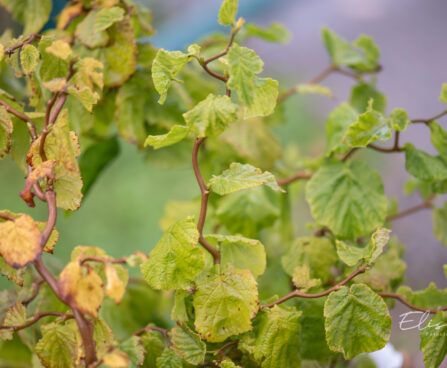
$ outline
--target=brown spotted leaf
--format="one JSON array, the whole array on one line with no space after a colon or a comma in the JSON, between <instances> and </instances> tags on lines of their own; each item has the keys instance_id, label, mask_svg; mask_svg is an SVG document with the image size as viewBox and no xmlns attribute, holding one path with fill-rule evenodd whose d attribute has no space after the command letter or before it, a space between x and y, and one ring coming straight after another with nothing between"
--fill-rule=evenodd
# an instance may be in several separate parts
<instances>
[{"instance_id":1,"label":"brown spotted leaf","mask_svg":"<svg viewBox=\"0 0 447 368\"><path fill-rule=\"evenodd\" d=\"M41 234L35 221L28 214L20 214L14 221L8 220L9 221L0 222L0 254L10 266L17 268L21 268L34 261L42 254L41 243Z\"/></svg>"}]
</instances>

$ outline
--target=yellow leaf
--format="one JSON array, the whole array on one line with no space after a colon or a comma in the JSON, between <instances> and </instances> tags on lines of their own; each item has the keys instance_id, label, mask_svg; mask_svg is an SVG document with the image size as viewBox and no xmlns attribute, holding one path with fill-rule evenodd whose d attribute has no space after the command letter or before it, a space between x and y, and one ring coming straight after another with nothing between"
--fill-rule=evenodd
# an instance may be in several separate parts
<instances>
[{"instance_id":1,"label":"yellow leaf","mask_svg":"<svg viewBox=\"0 0 447 368\"><path fill-rule=\"evenodd\" d=\"M101 279L97 273L89 266L86 266L87 274L83 275L82 267L77 261L68 263L61 273L58 282L60 291L64 299L68 302L70 306L79 309L82 313L86 313L95 318L103 300L103 284Z\"/></svg>"},{"instance_id":2,"label":"yellow leaf","mask_svg":"<svg viewBox=\"0 0 447 368\"><path fill-rule=\"evenodd\" d=\"M55 78L51 80L46 82L42 82L43 87L54 93L54 92L58 92L63 90L66 86L66 78Z\"/></svg>"},{"instance_id":3,"label":"yellow leaf","mask_svg":"<svg viewBox=\"0 0 447 368\"><path fill-rule=\"evenodd\" d=\"M68 43L61 40L56 40L49 46L45 49L45 51L54 55L64 60L68 59L68 57L72 54L72 50L69 44Z\"/></svg>"},{"instance_id":4,"label":"yellow leaf","mask_svg":"<svg viewBox=\"0 0 447 368\"><path fill-rule=\"evenodd\" d=\"M9 220L4 222L0 222L0 253L8 264L16 268L21 268L34 261L42 254L41 243L41 234L37 226L37 224L28 214L20 214L15 220Z\"/></svg>"},{"instance_id":5,"label":"yellow leaf","mask_svg":"<svg viewBox=\"0 0 447 368\"><path fill-rule=\"evenodd\" d=\"M54 160L49 160L42 163L32 170L28 175L25 183L25 187L20 193L21 198L31 207L35 207L33 196L34 196L31 190L33 186L40 178L47 177L53 180L53 167L56 161Z\"/></svg>"},{"instance_id":6,"label":"yellow leaf","mask_svg":"<svg viewBox=\"0 0 447 368\"><path fill-rule=\"evenodd\" d=\"M128 355L121 351L117 349L114 349L113 351L107 354L103 357L103 360L104 364L111 368L127 368L129 365L130 361Z\"/></svg>"},{"instance_id":7,"label":"yellow leaf","mask_svg":"<svg viewBox=\"0 0 447 368\"><path fill-rule=\"evenodd\" d=\"M119 279L118 273L115 267L110 264L106 264L105 268L105 272L107 280L106 289L106 295L116 302L118 305L121 301L125 291L125 286L123 282Z\"/></svg>"}]
</instances>

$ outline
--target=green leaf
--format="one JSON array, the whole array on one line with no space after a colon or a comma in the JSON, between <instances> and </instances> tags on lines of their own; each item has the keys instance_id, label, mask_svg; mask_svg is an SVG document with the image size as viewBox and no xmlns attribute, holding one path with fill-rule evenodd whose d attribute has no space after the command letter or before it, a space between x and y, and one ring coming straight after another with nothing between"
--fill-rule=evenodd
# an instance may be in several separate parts
<instances>
[{"instance_id":1,"label":"green leaf","mask_svg":"<svg viewBox=\"0 0 447 368\"><path fill-rule=\"evenodd\" d=\"M308 83L310 84L300 84L296 85L295 90L296 88L296 93L301 94L315 94L329 97L333 97L332 91L327 87L316 84L312 84Z\"/></svg>"},{"instance_id":2,"label":"green leaf","mask_svg":"<svg viewBox=\"0 0 447 368\"><path fill-rule=\"evenodd\" d=\"M386 96L382 93L378 91L372 83L367 83L363 82L356 85L352 88L350 98L350 102L351 106L355 108L359 113L363 113L367 110L369 102L372 98L373 101L372 106L373 110L377 111L384 114L386 110Z\"/></svg>"},{"instance_id":3,"label":"green leaf","mask_svg":"<svg viewBox=\"0 0 447 368\"><path fill-rule=\"evenodd\" d=\"M405 143L405 159L406 157L405 167L408 173L419 179L426 181L439 181L447 179L447 163L439 156L432 156L425 152L415 148L411 143Z\"/></svg>"},{"instance_id":4,"label":"green leaf","mask_svg":"<svg viewBox=\"0 0 447 368\"><path fill-rule=\"evenodd\" d=\"M386 305L382 298L375 293L367 286L363 284L355 284L349 288L345 286L329 295L325 303L324 310L326 334L327 341L331 350L343 353L345 359L350 359L361 353L376 351L384 347L389 340L391 329L391 319Z\"/></svg>"},{"instance_id":5,"label":"green leaf","mask_svg":"<svg viewBox=\"0 0 447 368\"><path fill-rule=\"evenodd\" d=\"M78 347L75 332L70 326L54 323L41 326L42 332L42 338L37 343L35 350L41 361L44 366L52 368L63 368L75 367L78 354Z\"/></svg>"},{"instance_id":6,"label":"green leaf","mask_svg":"<svg viewBox=\"0 0 447 368\"><path fill-rule=\"evenodd\" d=\"M225 170L222 174L217 176L213 175L209 182L209 186L210 190L220 195L225 195L244 189L265 185L276 191L284 191L277 183L276 178L268 171L263 172L259 169L249 164L231 163L229 169Z\"/></svg>"},{"instance_id":7,"label":"green leaf","mask_svg":"<svg viewBox=\"0 0 447 368\"><path fill-rule=\"evenodd\" d=\"M436 368L440 366L444 359L447 353L447 312L441 312L436 314L433 318L428 321L421 331L420 336L421 337L420 348L424 356L425 367L430 368Z\"/></svg>"},{"instance_id":8,"label":"green leaf","mask_svg":"<svg viewBox=\"0 0 447 368\"><path fill-rule=\"evenodd\" d=\"M443 83L442 85L441 92L439 99L439 101L446 103L447 103L447 83Z\"/></svg>"},{"instance_id":9,"label":"green leaf","mask_svg":"<svg viewBox=\"0 0 447 368\"><path fill-rule=\"evenodd\" d=\"M96 105L100 98L99 94L96 92L92 92L91 88L85 87L80 88L75 86L74 86L70 86L67 88L67 92L71 95L75 97L84 107L87 111L91 113L94 105Z\"/></svg>"},{"instance_id":10,"label":"green leaf","mask_svg":"<svg viewBox=\"0 0 447 368\"><path fill-rule=\"evenodd\" d=\"M0 159L7 154L10 150L12 142L13 122L11 118L5 108L1 104L0 109Z\"/></svg>"},{"instance_id":11,"label":"green leaf","mask_svg":"<svg viewBox=\"0 0 447 368\"><path fill-rule=\"evenodd\" d=\"M288 367L293 368L299 368L301 364L298 352L300 345L300 325L299 320L302 312L291 309L283 309L275 305L273 308L262 310L261 315L257 321L255 329L256 339L254 354L255 359L261 362L262 368Z\"/></svg>"},{"instance_id":12,"label":"green leaf","mask_svg":"<svg viewBox=\"0 0 447 368\"><path fill-rule=\"evenodd\" d=\"M256 37L260 38L266 41L274 42L283 43L283 44L288 42L290 38L290 34L288 30L281 24L276 22L272 22L267 28L262 28L252 23L247 23L245 30L247 36Z\"/></svg>"},{"instance_id":13,"label":"green leaf","mask_svg":"<svg viewBox=\"0 0 447 368\"><path fill-rule=\"evenodd\" d=\"M23 286L23 282L24 282L23 276L25 269L17 269L7 264L3 257L0 257L0 273L5 276L11 281L15 283L20 286Z\"/></svg>"},{"instance_id":14,"label":"green leaf","mask_svg":"<svg viewBox=\"0 0 447 368\"><path fill-rule=\"evenodd\" d=\"M38 49L32 45L28 44L21 49L20 56L21 63L23 70L26 74L30 74L34 72L38 64L39 59L40 55Z\"/></svg>"},{"instance_id":15,"label":"green leaf","mask_svg":"<svg viewBox=\"0 0 447 368\"><path fill-rule=\"evenodd\" d=\"M127 354L130 360L129 368L134 368L138 367L142 365L144 360L145 350L141 344L141 337L133 336L122 342L119 346L119 350Z\"/></svg>"},{"instance_id":16,"label":"green leaf","mask_svg":"<svg viewBox=\"0 0 447 368\"><path fill-rule=\"evenodd\" d=\"M209 94L206 99L198 103L195 107L183 114L183 116L187 124L199 137L210 136L214 136L219 134L231 123L237 120L237 105L231 102L231 99L227 96L217 96L213 94Z\"/></svg>"},{"instance_id":17,"label":"green leaf","mask_svg":"<svg viewBox=\"0 0 447 368\"><path fill-rule=\"evenodd\" d=\"M82 197L81 189L83 184L76 158L79 154L79 147L77 137L74 133L69 131L68 118L67 110L63 110L55 123L52 127L46 138L44 148L48 160L56 160L53 170L54 182L54 189L56 193L56 201L58 207L68 210L76 210L80 205ZM39 153L40 138L33 143L30 151L32 158L33 168L41 163L41 159Z\"/></svg>"},{"instance_id":18,"label":"green leaf","mask_svg":"<svg viewBox=\"0 0 447 368\"><path fill-rule=\"evenodd\" d=\"M156 362L163 352L164 351L165 343L161 334L155 331L150 331L141 335L141 341L143 346L146 351L146 354L144 359L143 368L156 368Z\"/></svg>"},{"instance_id":19,"label":"green leaf","mask_svg":"<svg viewBox=\"0 0 447 368\"><path fill-rule=\"evenodd\" d=\"M72 53L72 50L69 43L66 42L61 40L57 40L53 42L50 46L46 47L45 51L55 56L64 60L67 60Z\"/></svg>"},{"instance_id":20,"label":"green leaf","mask_svg":"<svg viewBox=\"0 0 447 368\"><path fill-rule=\"evenodd\" d=\"M47 48L52 46L55 38L43 36L39 43L39 51L41 55L41 64L38 71L40 77L43 82L47 82L57 78L66 78L69 72L69 64L68 60L62 59L47 51Z\"/></svg>"},{"instance_id":21,"label":"green leaf","mask_svg":"<svg viewBox=\"0 0 447 368\"><path fill-rule=\"evenodd\" d=\"M434 230L433 230L436 237L441 241L444 246L447 246L447 201L445 201L443 207L439 208L435 208L433 211L433 226Z\"/></svg>"},{"instance_id":22,"label":"green leaf","mask_svg":"<svg viewBox=\"0 0 447 368\"><path fill-rule=\"evenodd\" d=\"M337 66L347 66L360 71L367 71L376 70L378 66L379 51L372 38L362 35L352 44L351 44L327 28L323 28L322 33L323 41L332 61L333 64Z\"/></svg>"},{"instance_id":23,"label":"green leaf","mask_svg":"<svg viewBox=\"0 0 447 368\"><path fill-rule=\"evenodd\" d=\"M14 0L0 0L0 4L8 10L8 12L12 13L13 18L24 25L23 34L38 33L48 20L52 6L52 0L24 0L20 1Z\"/></svg>"},{"instance_id":24,"label":"green leaf","mask_svg":"<svg viewBox=\"0 0 447 368\"><path fill-rule=\"evenodd\" d=\"M94 22L93 32L96 33L103 31L107 29L117 22L121 21L124 17L124 11L121 7L114 6L114 7L102 9L97 13Z\"/></svg>"},{"instance_id":25,"label":"green leaf","mask_svg":"<svg viewBox=\"0 0 447 368\"><path fill-rule=\"evenodd\" d=\"M306 198L311 208L312 215L319 224L329 227L336 235L353 238L367 234L384 223L387 211L387 199L385 195L382 180L377 172L368 168L364 163L352 161L348 163L334 162L323 165L310 180L306 187Z\"/></svg>"},{"instance_id":26,"label":"green leaf","mask_svg":"<svg viewBox=\"0 0 447 368\"><path fill-rule=\"evenodd\" d=\"M169 348L165 348L163 352L156 360L156 367L159 368L181 368L183 367L183 363L181 357L178 356L173 350Z\"/></svg>"},{"instance_id":27,"label":"green leaf","mask_svg":"<svg viewBox=\"0 0 447 368\"><path fill-rule=\"evenodd\" d=\"M354 243L347 242L339 240L336 240L336 247L338 256L342 262L349 266L354 266L358 264L360 260L364 260L367 255L368 251L368 246L362 247L358 246Z\"/></svg>"},{"instance_id":28,"label":"green leaf","mask_svg":"<svg viewBox=\"0 0 447 368\"><path fill-rule=\"evenodd\" d=\"M433 121L432 121L429 126L430 127L431 137L431 141L433 145L442 157L446 157L447 159L447 131L444 130L437 122Z\"/></svg>"},{"instance_id":29,"label":"green leaf","mask_svg":"<svg viewBox=\"0 0 447 368\"><path fill-rule=\"evenodd\" d=\"M365 147L369 144L377 140L385 141L391 138L392 134L392 130L403 131L405 130L407 125L410 124L407 114L403 109L394 109L388 118L377 111L373 110L372 105L372 100L370 100L367 111L359 116L356 122L349 127L344 137L344 142L353 147Z\"/></svg>"},{"instance_id":30,"label":"green leaf","mask_svg":"<svg viewBox=\"0 0 447 368\"><path fill-rule=\"evenodd\" d=\"M176 77L180 71L184 68L190 59L190 56L179 51L167 51L161 48L157 53L152 64L152 75L154 86L157 91L160 95L158 102L162 104L165 102L169 88L170 88L172 81L176 80Z\"/></svg>"},{"instance_id":31,"label":"green leaf","mask_svg":"<svg viewBox=\"0 0 447 368\"><path fill-rule=\"evenodd\" d=\"M255 75L261 72L263 67L263 63L253 50L236 44L233 44L229 51L228 56L229 69L230 77L227 83L228 87L237 91L239 99L248 106L254 103L255 80Z\"/></svg>"},{"instance_id":32,"label":"green leaf","mask_svg":"<svg viewBox=\"0 0 447 368\"><path fill-rule=\"evenodd\" d=\"M168 133L161 135L149 135L146 139L144 143L144 147L151 146L155 149L157 149L175 144L186 138L190 131L190 127L179 125L174 125L169 131Z\"/></svg>"},{"instance_id":33,"label":"green leaf","mask_svg":"<svg viewBox=\"0 0 447 368\"><path fill-rule=\"evenodd\" d=\"M26 323L27 321L26 313L26 309L24 305L19 302L14 305L7 310L3 324L5 326L20 326Z\"/></svg>"},{"instance_id":34,"label":"green leaf","mask_svg":"<svg viewBox=\"0 0 447 368\"><path fill-rule=\"evenodd\" d=\"M358 116L357 112L350 105L346 103L342 103L330 113L326 123L326 128L327 144L326 153L329 154L333 152L342 154L347 152L349 148L344 142L343 144L343 138L348 128L357 120Z\"/></svg>"},{"instance_id":35,"label":"green leaf","mask_svg":"<svg viewBox=\"0 0 447 368\"><path fill-rule=\"evenodd\" d=\"M86 46L92 48L102 47L106 46L110 39L108 33L103 30L95 30L98 16L101 11L97 10L91 10L87 15L76 27L76 38Z\"/></svg>"},{"instance_id":36,"label":"green leaf","mask_svg":"<svg viewBox=\"0 0 447 368\"><path fill-rule=\"evenodd\" d=\"M306 265L310 267L310 275L312 278L321 279L324 283L332 277L330 268L333 266L337 259L335 252L334 247L329 239L322 237L309 236L297 238L290 246L286 253L281 257L282 265L287 274L292 277L294 274L296 267Z\"/></svg>"},{"instance_id":37,"label":"green leaf","mask_svg":"<svg viewBox=\"0 0 447 368\"><path fill-rule=\"evenodd\" d=\"M174 298L174 305L171 312L170 316L171 320L179 322L188 322L192 313L192 296L189 292L179 289L175 291Z\"/></svg>"},{"instance_id":38,"label":"green leaf","mask_svg":"<svg viewBox=\"0 0 447 368\"><path fill-rule=\"evenodd\" d=\"M408 287L404 286L400 287L397 291L399 294L403 294L409 302L415 305L423 308L436 309L447 305L447 289L438 289L435 283L431 282L427 288L422 290L413 291Z\"/></svg>"},{"instance_id":39,"label":"green leaf","mask_svg":"<svg viewBox=\"0 0 447 368\"><path fill-rule=\"evenodd\" d=\"M218 266L208 272L202 274L197 280L196 291L193 297L193 303L196 315L195 324L195 328L203 338L210 342L219 342L223 341L229 337L235 335L251 330L252 326L251 321L258 309L258 294L256 282L250 271L246 270L238 270L228 267L224 271L220 272Z\"/></svg>"},{"instance_id":40,"label":"green leaf","mask_svg":"<svg viewBox=\"0 0 447 368\"><path fill-rule=\"evenodd\" d=\"M100 175L106 168L109 165L114 161L119 154L120 148L116 137L112 137L105 140L99 141L88 147L88 149L84 151L80 157L79 164L81 174L83 181L82 193L85 197Z\"/></svg>"},{"instance_id":41,"label":"green leaf","mask_svg":"<svg viewBox=\"0 0 447 368\"><path fill-rule=\"evenodd\" d=\"M296 267L293 274L292 279L293 284L299 289L304 292L314 287L317 287L321 285L321 279L311 279L310 274L310 267L306 264Z\"/></svg>"},{"instance_id":42,"label":"green leaf","mask_svg":"<svg viewBox=\"0 0 447 368\"><path fill-rule=\"evenodd\" d=\"M225 197L219 201L219 205L216 213L219 220L231 233L238 233L248 237L256 237L261 229L272 226L275 220L279 217L280 213L279 209L270 198L263 187L259 187L234 193Z\"/></svg>"},{"instance_id":43,"label":"green leaf","mask_svg":"<svg viewBox=\"0 0 447 368\"><path fill-rule=\"evenodd\" d=\"M244 113L244 118L247 119L256 117L261 116L266 116L270 115L274 112L278 95L278 81L274 80L270 78L261 78L255 77L255 86L253 98L253 103L247 107Z\"/></svg>"},{"instance_id":44,"label":"green leaf","mask_svg":"<svg viewBox=\"0 0 447 368\"><path fill-rule=\"evenodd\" d=\"M221 264L225 265L227 264L231 264L238 269L248 269L256 277L264 273L266 266L266 255L264 247L259 240L246 238L239 235L234 236L228 235L212 234L214 235L207 235L206 238L211 244L218 244L221 255Z\"/></svg>"},{"instance_id":45,"label":"green leaf","mask_svg":"<svg viewBox=\"0 0 447 368\"><path fill-rule=\"evenodd\" d=\"M219 23L225 26L232 26L235 24L235 20L238 8L238 0L224 0L219 11L218 20Z\"/></svg>"},{"instance_id":46,"label":"green leaf","mask_svg":"<svg viewBox=\"0 0 447 368\"><path fill-rule=\"evenodd\" d=\"M172 329L172 334L173 350L187 362L191 364L196 365L203 364L205 359L206 351L206 344L201 340L199 335L190 330L186 325L178 325Z\"/></svg>"},{"instance_id":47,"label":"green leaf","mask_svg":"<svg viewBox=\"0 0 447 368\"><path fill-rule=\"evenodd\" d=\"M150 252L149 257L141 266L141 271L144 277L151 287L156 289L167 290L184 288L188 288L190 285L201 272L204 266L204 250L197 244L199 237L198 231L193 219L190 217L177 222L168 229L164 234L153 250Z\"/></svg>"}]
</instances>

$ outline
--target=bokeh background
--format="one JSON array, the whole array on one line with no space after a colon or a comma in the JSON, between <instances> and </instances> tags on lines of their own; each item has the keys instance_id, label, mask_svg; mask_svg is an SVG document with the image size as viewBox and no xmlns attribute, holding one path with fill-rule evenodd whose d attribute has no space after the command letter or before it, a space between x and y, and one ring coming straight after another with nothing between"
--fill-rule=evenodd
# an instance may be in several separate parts
<instances>
[{"instance_id":1,"label":"bokeh background","mask_svg":"<svg viewBox=\"0 0 447 368\"><path fill-rule=\"evenodd\" d=\"M240 15L250 21L266 26L273 21L280 21L290 30L292 37L287 45L271 44L259 41L250 41L250 47L254 48L264 61L266 74L279 80L283 88L308 80L328 66L328 59L320 38L321 26L327 26L351 41L361 33L372 36L381 49L381 62L384 68L378 76L377 87L388 97L388 111L398 106L408 111L410 118L426 118L436 114L446 107L437 100L442 82L447 82L447 49L445 45L447 0L240 0ZM75 245L93 245L105 248L109 254L119 257L137 250L149 252L162 234L157 224L163 213L165 203L169 200L189 200L199 193L191 168L164 170L150 166L134 146L121 142L121 156L106 169L79 210L68 216L60 212L57 227L61 235L54 255L47 262L64 263ZM334 74L322 83L332 89L336 99L330 100L320 97L295 96L286 103L286 125L275 128L284 146L292 142L298 144L302 153L309 156L321 154L325 145L325 123L327 115L334 107L348 98L352 81ZM222 31L216 21L220 0L147 0L142 2L152 7L157 34L149 40L157 46L172 50L181 49L212 31ZM406 283L414 289L424 288L433 280L441 289L447 286L441 266L447 262L447 250L432 234L432 222L430 211L422 211L396 221L393 225L394 234L406 245L405 260L408 264ZM386 155L375 152L362 154L357 157L368 161L381 172L388 196L397 198L400 208L404 209L420 202L418 195L404 196L403 186L408 177L404 168L404 156L400 154ZM0 208L7 208L17 212L30 212L18 195L23 183L23 173L7 158L0 162ZM399 314L408 311L398 304L393 312L393 324L392 342L397 349L405 352L409 367L424 367L418 347L419 341L418 331L399 331L397 323ZM427 151L432 152L428 129L416 125L403 134L403 142L408 141ZM302 201L296 199L293 208L296 235L305 235L305 224L311 221L308 209ZM8 14L0 10L0 32L13 25ZM32 215L43 220L47 216L42 205ZM56 0L53 17L64 5L66 1ZM8 286L8 280L0 279L0 290Z\"/></svg>"}]
</instances>

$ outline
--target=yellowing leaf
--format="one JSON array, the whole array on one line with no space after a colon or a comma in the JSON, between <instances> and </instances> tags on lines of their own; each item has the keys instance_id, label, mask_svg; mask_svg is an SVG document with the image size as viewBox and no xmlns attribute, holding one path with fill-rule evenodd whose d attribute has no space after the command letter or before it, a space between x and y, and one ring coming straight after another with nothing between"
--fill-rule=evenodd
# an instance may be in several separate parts
<instances>
[{"instance_id":1,"label":"yellowing leaf","mask_svg":"<svg viewBox=\"0 0 447 368\"><path fill-rule=\"evenodd\" d=\"M54 93L54 92L58 92L64 90L67 84L66 78L62 77L63 78L56 78L42 83L43 87Z\"/></svg>"},{"instance_id":2,"label":"yellowing leaf","mask_svg":"<svg viewBox=\"0 0 447 368\"><path fill-rule=\"evenodd\" d=\"M0 109L0 159L10 151L12 140L13 127L13 123L11 118L5 109L1 104Z\"/></svg>"},{"instance_id":3,"label":"yellowing leaf","mask_svg":"<svg viewBox=\"0 0 447 368\"><path fill-rule=\"evenodd\" d=\"M93 106L97 103L100 98L100 97L97 92L92 92L90 88L86 87L79 88L75 86L70 86L67 90L68 93L78 99L87 111L92 112Z\"/></svg>"},{"instance_id":4,"label":"yellowing leaf","mask_svg":"<svg viewBox=\"0 0 447 368\"><path fill-rule=\"evenodd\" d=\"M34 207L33 194L31 190L34 184L38 182L39 179L45 177L53 179L53 172L52 174L54 163L55 165L55 160L49 160L40 164L33 169L28 175L25 183L25 187L20 193L21 198L26 202L29 206Z\"/></svg>"},{"instance_id":5,"label":"yellowing leaf","mask_svg":"<svg viewBox=\"0 0 447 368\"><path fill-rule=\"evenodd\" d=\"M321 285L321 280L319 279L311 279L310 276L310 269L308 265L304 264L295 268L294 273L292 277L292 281L295 286L303 291L307 291L309 289L313 287L316 287Z\"/></svg>"},{"instance_id":6,"label":"yellowing leaf","mask_svg":"<svg viewBox=\"0 0 447 368\"><path fill-rule=\"evenodd\" d=\"M26 309L24 305L22 303L18 302L10 308L8 310L6 313L5 318L3 324L5 326L20 326L26 323L27 321L26 313Z\"/></svg>"},{"instance_id":7,"label":"yellowing leaf","mask_svg":"<svg viewBox=\"0 0 447 368\"><path fill-rule=\"evenodd\" d=\"M75 85L80 86L85 86L89 88L93 91L94 89L94 85L97 85L101 90L104 84L103 77L103 72L104 66L100 61L90 57L87 57L82 59L76 63L76 72L73 78Z\"/></svg>"},{"instance_id":8,"label":"yellowing leaf","mask_svg":"<svg viewBox=\"0 0 447 368\"><path fill-rule=\"evenodd\" d=\"M129 358L127 354L115 348L112 352L108 353L103 357L103 361L105 365L111 368L128 368L130 363Z\"/></svg>"},{"instance_id":9,"label":"yellowing leaf","mask_svg":"<svg viewBox=\"0 0 447 368\"><path fill-rule=\"evenodd\" d=\"M125 291L125 286L119 277L116 268L110 264L106 264L105 268L105 272L107 280L106 289L106 295L115 301L118 305L121 301Z\"/></svg>"},{"instance_id":10,"label":"yellowing leaf","mask_svg":"<svg viewBox=\"0 0 447 368\"><path fill-rule=\"evenodd\" d=\"M67 60L72 53L72 49L68 43L61 40L56 40L49 46L45 48L46 52L54 55L55 56L64 60Z\"/></svg>"},{"instance_id":11,"label":"yellowing leaf","mask_svg":"<svg viewBox=\"0 0 447 368\"><path fill-rule=\"evenodd\" d=\"M276 191L284 191L277 183L276 178L268 171L263 172L259 169L249 164L231 163L230 168L224 171L221 175L212 177L209 182L209 188L214 192L220 195L225 195L244 189L265 185Z\"/></svg>"},{"instance_id":12,"label":"yellowing leaf","mask_svg":"<svg viewBox=\"0 0 447 368\"><path fill-rule=\"evenodd\" d=\"M87 15L81 22L77 25L75 34L78 40L86 46L90 48L96 48L106 46L110 38L107 32L98 30L94 32L95 25L99 10L91 10Z\"/></svg>"},{"instance_id":13,"label":"yellowing leaf","mask_svg":"<svg viewBox=\"0 0 447 368\"><path fill-rule=\"evenodd\" d=\"M213 94L209 94L206 99L198 103L194 108L183 114L183 116L187 124L199 137L210 136L214 136L219 134L231 123L237 119L236 110L237 112L237 105L233 104L228 96L217 96Z\"/></svg>"},{"instance_id":14,"label":"yellowing leaf","mask_svg":"<svg viewBox=\"0 0 447 368\"><path fill-rule=\"evenodd\" d=\"M218 22L223 25L225 26L234 25L237 12L238 8L238 0L224 0L221 6L218 17Z\"/></svg>"},{"instance_id":15,"label":"yellowing leaf","mask_svg":"<svg viewBox=\"0 0 447 368\"><path fill-rule=\"evenodd\" d=\"M209 272L203 273L196 282L196 291L193 297L193 303L196 315L195 324L196 329L204 339L210 342L220 342L226 340L229 336L237 335L249 331L252 327L251 320L255 315L258 309L258 294L256 281L250 271L246 270L238 270L234 269L230 266L224 271L220 272L216 267Z\"/></svg>"},{"instance_id":16,"label":"yellowing leaf","mask_svg":"<svg viewBox=\"0 0 447 368\"><path fill-rule=\"evenodd\" d=\"M16 268L21 268L34 261L42 254L41 243L41 234L35 221L28 214L20 214L14 221L8 220L9 221L0 222L0 253L8 264Z\"/></svg>"},{"instance_id":17,"label":"yellowing leaf","mask_svg":"<svg viewBox=\"0 0 447 368\"><path fill-rule=\"evenodd\" d=\"M34 72L38 64L40 54L36 47L32 46L34 45L27 44L21 49L20 54L20 58L23 70L26 74L30 74Z\"/></svg>"},{"instance_id":18,"label":"yellowing leaf","mask_svg":"<svg viewBox=\"0 0 447 368\"><path fill-rule=\"evenodd\" d=\"M253 97L253 103L247 106L244 112L244 119L253 118L259 116L266 116L270 115L274 112L278 95L278 81L274 80L270 78L255 78L255 87Z\"/></svg>"},{"instance_id":19,"label":"yellowing leaf","mask_svg":"<svg viewBox=\"0 0 447 368\"><path fill-rule=\"evenodd\" d=\"M54 184L57 206L64 209L73 210L79 208L82 197L81 188L82 190L82 181L76 157L80 154L76 135L69 131L67 110L63 110L60 114L56 122L46 137L44 149L48 160L56 160L53 170ZM42 162L39 153L40 138L33 143L28 156L34 168Z\"/></svg>"},{"instance_id":20,"label":"yellowing leaf","mask_svg":"<svg viewBox=\"0 0 447 368\"><path fill-rule=\"evenodd\" d=\"M77 261L73 261L67 264L61 273L58 282L60 292L64 299L73 307L78 309L83 313L96 317L103 300L103 286L101 278L98 275L91 267L87 266L87 274L83 276L83 271L81 266Z\"/></svg>"}]
</instances>

